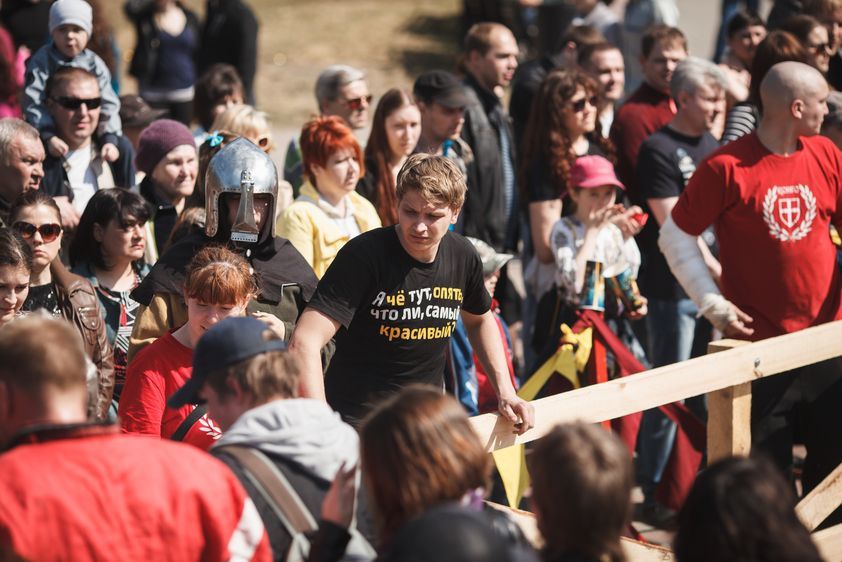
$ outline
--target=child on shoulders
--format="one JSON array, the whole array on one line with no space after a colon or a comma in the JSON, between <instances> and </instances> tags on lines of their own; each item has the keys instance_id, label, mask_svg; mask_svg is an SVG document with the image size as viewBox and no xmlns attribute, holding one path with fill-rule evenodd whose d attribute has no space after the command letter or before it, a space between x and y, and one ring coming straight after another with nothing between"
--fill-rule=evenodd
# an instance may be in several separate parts
<instances>
[{"instance_id":1,"label":"child on shoulders","mask_svg":"<svg viewBox=\"0 0 842 562\"><path fill-rule=\"evenodd\" d=\"M52 40L38 50L27 62L23 106L24 119L38 129L49 153L55 157L65 156L69 149L68 145L56 135L55 125L46 105L46 86L48 80L59 67L66 66L81 67L96 76L101 91L100 98L85 100L68 98L51 100L69 110L79 110L84 103L87 110L102 108L97 140L100 145L102 158L110 163L118 160L117 137L122 134L119 113L119 100L111 85L111 75L104 61L87 47L92 29L92 8L83 0L58 0L50 7L49 28Z\"/></svg>"}]
</instances>

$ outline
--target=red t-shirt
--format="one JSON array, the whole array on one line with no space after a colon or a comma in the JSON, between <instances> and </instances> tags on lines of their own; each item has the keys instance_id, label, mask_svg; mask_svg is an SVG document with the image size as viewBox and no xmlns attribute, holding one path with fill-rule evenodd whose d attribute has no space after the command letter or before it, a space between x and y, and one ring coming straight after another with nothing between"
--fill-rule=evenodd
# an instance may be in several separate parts
<instances>
[{"instance_id":1,"label":"red t-shirt","mask_svg":"<svg viewBox=\"0 0 842 562\"><path fill-rule=\"evenodd\" d=\"M642 143L655 132L670 122L675 114L675 107L669 95L654 89L645 82L619 107L614 118L610 132L610 138L617 151L617 174L626 187L627 195L636 203L640 202L638 195L637 162Z\"/></svg>"},{"instance_id":2,"label":"red t-shirt","mask_svg":"<svg viewBox=\"0 0 842 562\"><path fill-rule=\"evenodd\" d=\"M166 406L166 400L180 388L190 377L192 369L192 350L178 342L170 331L139 352L128 366L125 385L119 401L119 414L122 432L155 435L169 439L180 425L190 414L195 406L189 404L175 410ZM221 429L204 414L191 428L182 440L206 450L222 435Z\"/></svg>"},{"instance_id":3,"label":"red t-shirt","mask_svg":"<svg viewBox=\"0 0 842 562\"><path fill-rule=\"evenodd\" d=\"M673 221L685 232L696 236L712 223L720 246L720 261L722 265L722 289L724 296L753 318L754 339L758 340L799 330L806 327L842 318L839 271L836 266L835 249L829 236L829 225L842 226L842 156L833 143L822 136L800 137L800 148L789 157L772 154L762 145L754 133L726 145L700 164L672 212Z\"/></svg>"}]
</instances>

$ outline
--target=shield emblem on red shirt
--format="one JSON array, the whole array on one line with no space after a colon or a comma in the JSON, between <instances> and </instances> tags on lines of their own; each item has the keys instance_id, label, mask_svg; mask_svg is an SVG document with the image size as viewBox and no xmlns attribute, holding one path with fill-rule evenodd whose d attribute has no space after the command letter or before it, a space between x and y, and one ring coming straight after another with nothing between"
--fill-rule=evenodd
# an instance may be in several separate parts
<instances>
[{"instance_id":1,"label":"shield emblem on red shirt","mask_svg":"<svg viewBox=\"0 0 842 562\"><path fill-rule=\"evenodd\" d=\"M801 217L801 197L785 197L778 200L778 213L782 223L788 228L791 229L796 225Z\"/></svg>"}]
</instances>

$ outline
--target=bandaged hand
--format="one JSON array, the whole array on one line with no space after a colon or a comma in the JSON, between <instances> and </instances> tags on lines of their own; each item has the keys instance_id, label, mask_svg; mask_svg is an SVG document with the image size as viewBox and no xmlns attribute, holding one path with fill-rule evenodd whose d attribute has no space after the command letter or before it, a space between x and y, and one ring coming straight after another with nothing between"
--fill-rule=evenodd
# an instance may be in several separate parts
<instances>
[{"instance_id":1,"label":"bandaged hand","mask_svg":"<svg viewBox=\"0 0 842 562\"><path fill-rule=\"evenodd\" d=\"M707 293L702 297L698 312L709 320L714 327L728 337L738 338L745 338L750 336L754 333L754 329L748 326L753 322L753 318L748 315L722 296L721 294Z\"/></svg>"}]
</instances>

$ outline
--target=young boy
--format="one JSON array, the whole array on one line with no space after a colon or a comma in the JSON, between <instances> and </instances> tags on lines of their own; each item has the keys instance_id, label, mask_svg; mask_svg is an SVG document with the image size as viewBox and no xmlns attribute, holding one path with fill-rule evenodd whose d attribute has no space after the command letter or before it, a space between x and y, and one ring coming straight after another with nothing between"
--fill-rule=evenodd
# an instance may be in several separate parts
<instances>
[{"instance_id":1,"label":"young boy","mask_svg":"<svg viewBox=\"0 0 842 562\"><path fill-rule=\"evenodd\" d=\"M305 396L324 399L354 426L379 402L411 383L425 383L443 388L445 353L458 317L461 315L472 344L490 377L498 398L498 409L505 419L517 424L515 432L522 433L533 425L533 407L518 397L509 377L496 323L490 310L491 298L484 286L482 263L473 246L461 236L448 230L457 220L466 194L465 180L456 165L445 157L415 153L403 166L397 179L398 225L367 232L347 242L322 278L312 299L300 318L292 336L289 350L299 358L302 368L301 392ZM323 378L319 350L336 334L336 352Z\"/></svg>"},{"instance_id":2,"label":"young boy","mask_svg":"<svg viewBox=\"0 0 842 562\"><path fill-rule=\"evenodd\" d=\"M83 0L59 0L51 6L49 18L49 30L53 40L42 47L27 61L25 85L23 100L23 111L25 120L38 129L42 139L49 153L55 157L64 156L68 151L68 145L56 135L54 122L46 106L46 85L48 80L59 67L68 66L83 68L96 76L102 97L88 100L65 98L52 100L68 109L78 110L84 105L89 110L102 106L98 133L102 158L109 162L115 162L119 156L116 137L122 134L119 113L119 101L111 85L111 75L103 60L86 47L92 31L92 7Z\"/></svg>"}]
</instances>

